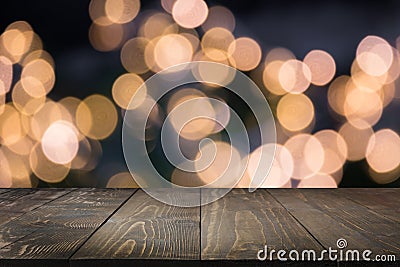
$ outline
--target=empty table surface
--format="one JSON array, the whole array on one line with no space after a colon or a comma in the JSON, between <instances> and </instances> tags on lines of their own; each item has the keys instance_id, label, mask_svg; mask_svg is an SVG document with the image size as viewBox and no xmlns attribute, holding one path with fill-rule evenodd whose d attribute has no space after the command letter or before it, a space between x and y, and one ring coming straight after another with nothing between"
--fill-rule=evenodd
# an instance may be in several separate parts
<instances>
[{"instance_id":1,"label":"empty table surface","mask_svg":"<svg viewBox=\"0 0 400 267\"><path fill-rule=\"evenodd\" d=\"M400 189L260 189L251 193L244 189L234 189L222 198L207 205L187 208L167 205L157 201L139 189L0 189L0 266L181 266L245 266L249 265L266 266L276 265L353 266L356 262L340 260L332 261L321 251L331 249L344 252L372 250L371 259L378 255L385 257L396 256L396 262L378 262L383 266L398 266L400 257ZM304 251L314 251L318 257L322 254L323 261L279 261L277 253L280 249L286 251L285 258L294 249L301 256ZM212 193L211 189L203 189L190 196L204 202ZM263 256L266 247L268 252L267 257L264 261L257 260L257 254ZM173 190L164 190L172 198L180 198ZM339 248L337 243L339 239L346 243L345 247ZM358 262L360 266L367 262Z\"/></svg>"}]
</instances>

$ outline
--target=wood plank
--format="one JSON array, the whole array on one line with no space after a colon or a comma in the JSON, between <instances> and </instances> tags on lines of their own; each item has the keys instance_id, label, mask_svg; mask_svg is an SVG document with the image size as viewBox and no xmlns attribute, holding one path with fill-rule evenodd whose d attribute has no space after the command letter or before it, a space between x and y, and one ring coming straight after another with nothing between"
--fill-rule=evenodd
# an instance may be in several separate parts
<instances>
[{"instance_id":1,"label":"wood plank","mask_svg":"<svg viewBox=\"0 0 400 267\"><path fill-rule=\"evenodd\" d=\"M353 198L346 189L342 190L316 189L306 193L307 199L314 203L322 209L327 211L341 223L352 226L365 236L382 244L382 248L385 248L380 253L396 253L400 254L400 228L399 224L364 206L349 200L346 196L350 196L349 199ZM370 192L375 192L374 188L367 191ZM369 194L365 194L363 198L367 198Z\"/></svg>"},{"instance_id":2,"label":"wood plank","mask_svg":"<svg viewBox=\"0 0 400 267\"><path fill-rule=\"evenodd\" d=\"M0 196L0 209L3 207L8 207L6 206L11 205L19 199L26 196L28 197L38 191L38 189L31 189L25 188L23 189L15 189L5 190L2 195L1 193ZM1 212L1 209L0 212L0 225L10 221L18 217L24 213L16 209L13 210L9 210L6 212Z\"/></svg>"},{"instance_id":3,"label":"wood plank","mask_svg":"<svg viewBox=\"0 0 400 267\"><path fill-rule=\"evenodd\" d=\"M354 202L351 202L342 195L338 194L336 190L320 189L298 190L289 190L282 189L269 191L284 207L304 225L311 234L318 239L325 248L331 247L336 249L336 241L340 238L346 239L348 245L346 249L357 249L362 250L369 249L378 254L399 254L399 228L398 224Z\"/></svg>"},{"instance_id":4,"label":"wood plank","mask_svg":"<svg viewBox=\"0 0 400 267\"><path fill-rule=\"evenodd\" d=\"M102 266L102 264L111 264L101 260L113 260L116 266L120 266L124 260L141 259L152 259L154 264L165 263L165 259L171 260L175 259L194 260L200 259L200 231L199 227L200 223L200 207L195 207L187 208L167 205L156 200L141 190L135 194L83 245L71 259L71 266L82 266L83 261L85 266ZM182 196L176 190L170 189L166 189L161 191L170 198L181 198ZM197 198L200 202L200 193L198 189L197 194L191 194L191 198Z\"/></svg>"},{"instance_id":5,"label":"wood plank","mask_svg":"<svg viewBox=\"0 0 400 267\"><path fill-rule=\"evenodd\" d=\"M359 204L364 204L369 207L381 207L392 208L400 205L400 200L398 196L400 193L400 188L342 188L336 191L345 194L347 198L356 201L361 203Z\"/></svg>"},{"instance_id":6,"label":"wood plank","mask_svg":"<svg viewBox=\"0 0 400 267\"><path fill-rule=\"evenodd\" d=\"M34 259L40 260L38 262L32 261L31 265L42 266L44 259L50 262L54 259L59 259L60 266L69 264L68 259L96 229L128 199L136 190L95 189L79 189L61 197L22 216L2 226L2 233L0 237L0 266L4 263L17 265L22 263L17 260Z\"/></svg>"},{"instance_id":7,"label":"wood plank","mask_svg":"<svg viewBox=\"0 0 400 267\"><path fill-rule=\"evenodd\" d=\"M385 217L397 222L400 223L400 188L378 188L374 189L360 188L344 188L337 191L343 195L350 200L366 207Z\"/></svg>"},{"instance_id":8,"label":"wood plank","mask_svg":"<svg viewBox=\"0 0 400 267\"><path fill-rule=\"evenodd\" d=\"M249 193L246 189L234 189L224 197L212 203L202 207L201 234L201 238L202 260L251 260L256 261L258 251L267 245L269 249L273 249L278 250L283 249L288 251L294 249L301 251L305 249L313 249L319 252L323 249L321 245L292 217L284 207L280 204L265 190L258 190L253 193ZM202 190L202 198L207 198L213 192L209 190Z\"/></svg>"},{"instance_id":9,"label":"wood plank","mask_svg":"<svg viewBox=\"0 0 400 267\"><path fill-rule=\"evenodd\" d=\"M133 266L175 266L180 264L187 266L249 266L272 266L283 263L278 260L261 262L256 260L258 250L267 245L269 250L314 249L317 253L328 246L336 249L337 238L346 238L348 245L346 249L372 250L374 254L394 254L400 259L398 215L395 209L399 206L398 189L349 189L327 190L322 189L300 190L258 190L252 194L243 189L235 189L223 198L206 206L193 208L183 208L165 205L155 200L142 191L123 190L103 189L79 189L56 198L50 189L14 189L0 195L0 218L16 216L14 220L0 225L0 266ZM165 194L177 203L187 203L188 199L195 197L204 203L215 190L202 190L202 194L190 194L189 197L168 189ZM297 265L334 266L355 266L353 262L293 262ZM391 263L385 262L380 266L397 266L399 262ZM382 210L391 213L391 217L381 213Z\"/></svg>"},{"instance_id":10,"label":"wood plank","mask_svg":"<svg viewBox=\"0 0 400 267\"><path fill-rule=\"evenodd\" d=\"M11 191L11 189L5 188L0 188L0 194L10 191Z\"/></svg>"},{"instance_id":11,"label":"wood plank","mask_svg":"<svg viewBox=\"0 0 400 267\"><path fill-rule=\"evenodd\" d=\"M23 196L35 193L38 189L32 188L25 188L21 189L15 189L7 191L1 194L0 195L0 201L14 201L19 198Z\"/></svg>"},{"instance_id":12,"label":"wood plank","mask_svg":"<svg viewBox=\"0 0 400 267\"><path fill-rule=\"evenodd\" d=\"M76 189L64 189L49 188L45 189L35 189L27 191L26 189L22 191L27 194L22 195L18 193L19 189L13 189L14 196L16 195L20 196L16 199L11 198L7 199L0 199L0 226L8 222L9 222L25 213L33 210L41 206L62 196L67 194Z\"/></svg>"}]
</instances>

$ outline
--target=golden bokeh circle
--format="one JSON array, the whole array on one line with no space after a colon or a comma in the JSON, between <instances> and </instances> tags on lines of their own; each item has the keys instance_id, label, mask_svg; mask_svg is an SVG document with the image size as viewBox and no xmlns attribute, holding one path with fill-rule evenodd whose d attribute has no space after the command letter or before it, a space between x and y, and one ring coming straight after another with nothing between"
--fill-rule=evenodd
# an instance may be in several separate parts
<instances>
[{"instance_id":1,"label":"golden bokeh circle","mask_svg":"<svg viewBox=\"0 0 400 267\"><path fill-rule=\"evenodd\" d=\"M315 175L320 171L323 166L324 160L324 150L321 143L319 141L315 136L308 134L297 134L288 139L284 145L286 149L290 152L293 158L294 163L294 167L293 171L292 178L299 180L306 179Z\"/></svg>"},{"instance_id":2,"label":"golden bokeh circle","mask_svg":"<svg viewBox=\"0 0 400 267\"><path fill-rule=\"evenodd\" d=\"M172 10L172 14L174 19L176 23L185 28L195 28L201 25L206 19L208 15L208 7L204 0L177 0L173 6Z\"/></svg>"},{"instance_id":3,"label":"golden bokeh circle","mask_svg":"<svg viewBox=\"0 0 400 267\"><path fill-rule=\"evenodd\" d=\"M229 56L230 54L229 60L232 66L242 71L249 71L257 67L261 61L262 53L261 49L258 43L254 40L250 38L246 37L242 37L233 41L229 46L228 51Z\"/></svg>"},{"instance_id":4,"label":"golden bokeh circle","mask_svg":"<svg viewBox=\"0 0 400 267\"><path fill-rule=\"evenodd\" d=\"M332 56L328 53L324 51L320 50L311 50L305 57L303 61L309 68L311 72L311 83L316 84L314 85L322 86L330 82L334 76L336 71L336 65L334 60Z\"/></svg>"},{"instance_id":5,"label":"golden bokeh circle","mask_svg":"<svg viewBox=\"0 0 400 267\"><path fill-rule=\"evenodd\" d=\"M30 166L34 174L40 179L46 182L51 183L57 183L63 181L68 174L70 169L70 164L57 164L49 160L43 152L42 148L40 143L37 143L32 149L29 159Z\"/></svg>"},{"instance_id":6,"label":"golden bokeh circle","mask_svg":"<svg viewBox=\"0 0 400 267\"><path fill-rule=\"evenodd\" d=\"M21 83L27 93L33 97L37 98L42 97L49 93L52 89L54 85L55 81L55 75L54 70L50 63L43 59L39 58L31 61L23 68L21 75Z\"/></svg>"},{"instance_id":7,"label":"golden bokeh circle","mask_svg":"<svg viewBox=\"0 0 400 267\"><path fill-rule=\"evenodd\" d=\"M157 41L154 47L154 58L155 62L159 68L164 69L176 65L183 63L190 62L192 58L193 54L192 45L189 40L182 36L178 34L170 34L162 37Z\"/></svg>"},{"instance_id":8,"label":"golden bokeh circle","mask_svg":"<svg viewBox=\"0 0 400 267\"><path fill-rule=\"evenodd\" d=\"M322 173L329 174L333 174L339 171L342 167L346 161L348 153L347 145L343 137L333 130L322 130L314 134L314 135L321 143L325 153L324 163L320 171Z\"/></svg>"},{"instance_id":9,"label":"golden bokeh circle","mask_svg":"<svg viewBox=\"0 0 400 267\"><path fill-rule=\"evenodd\" d=\"M6 146L14 144L18 142L22 138L26 135L26 130L22 127L21 116L17 109L12 105L12 104L8 103L4 106L4 110L0 117L0 143Z\"/></svg>"},{"instance_id":10,"label":"golden bokeh circle","mask_svg":"<svg viewBox=\"0 0 400 267\"><path fill-rule=\"evenodd\" d=\"M367 147L369 139L373 135L373 131L369 124L361 120L357 123L362 124L362 127L356 127L349 122L344 123L339 130L339 134L342 136L346 143L348 148L348 152L347 159L350 161L357 161L365 158L367 151Z\"/></svg>"},{"instance_id":11,"label":"golden bokeh circle","mask_svg":"<svg viewBox=\"0 0 400 267\"><path fill-rule=\"evenodd\" d=\"M108 181L106 187L109 188L138 188L138 186L131 174L128 172L123 172L113 175Z\"/></svg>"},{"instance_id":12,"label":"golden bokeh circle","mask_svg":"<svg viewBox=\"0 0 400 267\"><path fill-rule=\"evenodd\" d=\"M265 68L263 72L263 82L266 89L275 95L283 95L287 93L287 92L282 86L279 80L279 75L280 69L284 63L284 61L276 60L266 64Z\"/></svg>"},{"instance_id":13,"label":"golden bokeh circle","mask_svg":"<svg viewBox=\"0 0 400 267\"><path fill-rule=\"evenodd\" d=\"M291 60L287 60L281 67L279 73L279 80L281 84L282 88L284 88L287 92L299 94L307 90L310 85L312 76L311 77L311 72L308 66L304 63L298 60L295 59Z\"/></svg>"},{"instance_id":14,"label":"golden bokeh circle","mask_svg":"<svg viewBox=\"0 0 400 267\"><path fill-rule=\"evenodd\" d=\"M207 18L203 24L202 23L201 27L205 32L211 29L211 28L220 27L224 28L231 32L233 32L235 28L236 23L235 18L233 14L230 10L225 7L221 6L214 6L209 9L209 10Z\"/></svg>"},{"instance_id":15,"label":"golden bokeh circle","mask_svg":"<svg viewBox=\"0 0 400 267\"><path fill-rule=\"evenodd\" d=\"M221 27L216 27L208 30L203 36L201 40L201 46L203 51L206 56L213 60L222 61L227 59L231 56L228 51L230 45L235 39L232 33L226 29Z\"/></svg>"},{"instance_id":16,"label":"golden bokeh circle","mask_svg":"<svg viewBox=\"0 0 400 267\"><path fill-rule=\"evenodd\" d=\"M127 41L123 46L121 50L121 62L124 68L128 71L133 73L140 74L146 73L149 69L145 61L145 51L146 47L149 42L148 38L140 37L136 37Z\"/></svg>"},{"instance_id":17,"label":"golden bokeh circle","mask_svg":"<svg viewBox=\"0 0 400 267\"><path fill-rule=\"evenodd\" d=\"M124 109L133 109L138 107L145 99L147 94L144 86L139 92L138 90L144 83L142 78L136 74L132 73L127 73L129 74L124 74L117 78L113 85L112 90L112 94L113 98L117 105ZM135 94L135 97L131 103L131 100Z\"/></svg>"},{"instance_id":18,"label":"golden bokeh circle","mask_svg":"<svg viewBox=\"0 0 400 267\"><path fill-rule=\"evenodd\" d=\"M278 102L277 111L277 117L281 125L286 129L290 131L295 132L305 129L312 122L315 113L313 104L311 100L307 96L303 94L288 94L280 98L282 99Z\"/></svg>"},{"instance_id":19,"label":"golden bokeh circle","mask_svg":"<svg viewBox=\"0 0 400 267\"><path fill-rule=\"evenodd\" d=\"M367 148L366 159L369 165L375 172L380 173L387 173L394 170L399 167L400 163L400 138L397 133L390 129L382 129L373 134L369 139Z\"/></svg>"},{"instance_id":20,"label":"golden bokeh circle","mask_svg":"<svg viewBox=\"0 0 400 267\"><path fill-rule=\"evenodd\" d=\"M79 105L76 112L76 123L79 130L86 136L93 139L97 139L102 140L110 136L114 131L116 127L118 120L118 115L115 107L113 103L106 97L98 94L94 94L84 99Z\"/></svg>"},{"instance_id":21,"label":"golden bokeh circle","mask_svg":"<svg viewBox=\"0 0 400 267\"><path fill-rule=\"evenodd\" d=\"M106 0L104 8L106 16L111 22L120 24L127 23L131 21L138 15L140 8L140 1L138 0Z\"/></svg>"}]
</instances>

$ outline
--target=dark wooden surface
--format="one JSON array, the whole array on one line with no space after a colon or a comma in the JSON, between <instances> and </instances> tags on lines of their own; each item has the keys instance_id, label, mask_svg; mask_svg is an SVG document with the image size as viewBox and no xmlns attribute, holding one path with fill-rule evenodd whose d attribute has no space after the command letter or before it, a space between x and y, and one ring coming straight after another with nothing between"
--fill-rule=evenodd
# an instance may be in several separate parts
<instances>
[{"instance_id":1,"label":"dark wooden surface","mask_svg":"<svg viewBox=\"0 0 400 267\"><path fill-rule=\"evenodd\" d=\"M257 261L257 252L265 246L270 250L313 250L318 253L330 247L336 249L336 241L340 238L346 238L348 245L345 249L372 250L373 254L396 255L397 262L382 262L380 266L399 266L400 252L400 189L303 189L283 189L257 190L253 194L243 189L234 189L224 197L210 204L200 207L187 208L171 206L158 202L141 190L127 189L0 189L0 266L160 266L245 266L249 265L266 266L282 265L351 266L357 263L326 260L322 262L280 262L274 253L274 261ZM212 190L204 190L191 196L204 203ZM170 190L164 192L172 199L181 197Z\"/></svg>"}]
</instances>

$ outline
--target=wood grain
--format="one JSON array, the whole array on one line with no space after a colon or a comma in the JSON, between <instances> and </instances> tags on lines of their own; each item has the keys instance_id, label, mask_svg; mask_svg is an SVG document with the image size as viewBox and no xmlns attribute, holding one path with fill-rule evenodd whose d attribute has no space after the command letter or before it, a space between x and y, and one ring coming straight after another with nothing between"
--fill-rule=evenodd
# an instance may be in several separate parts
<instances>
[{"instance_id":1,"label":"wood grain","mask_svg":"<svg viewBox=\"0 0 400 267\"><path fill-rule=\"evenodd\" d=\"M366 188L345 188L336 191L341 194L351 201L355 202L370 209L374 211L378 214L397 222L400 223L400 203L399 190L396 188L380 188L371 190Z\"/></svg>"},{"instance_id":2,"label":"wood grain","mask_svg":"<svg viewBox=\"0 0 400 267\"><path fill-rule=\"evenodd\" d=\"M98 266L99 262L95 259L159 259L163 260L182 259L187 260L196 259L200 259L200 233L199 229L200 219L200 207L187 208L172 206L159 202L140 190L129 199L122 208L109 219L79 250L72 258L72 263L78 265L85 261L85 266L92 266L91 263ZM171 198L181 198L173 190L167 189L162 191ZM190 197L197 198L200 202L200 192L196 195Z\"/></svg>"},{"instance_id":3,"label":"wood grain","mask_svg":"<svg viewBox=\"0 0 400 267\"><path fill-rule=\"evenodd\" d=\"M11 202L14 201L19 198L26 195L32 194L38 190L36 189L32 189L24 188L26 189L21 189L7 190L0 194L0 201L7 201Z\"/></svg>"},{"instance_id":4,"label":"wood grain","mask_svg":"<svg viewBox=\"0 0 400 267\"><path fill-rule=\"evenodd\" d=\"M25 214L10 222L3 225L0 237L0 259L59 259L68 265L68 259L91 234L125 201L135 192L131 190L93 189L81 189L72 192L42 206L31 212ZM14 260L13 263L18 264L18 260ZM0 260L0 264L4 261Z\"/></svg>"},{"instance_id":5,"label":"wood grain","mask_svg":"<svg viewBox=\"0 0 400 267\"><path fill-rule=\"evenodd\" d=\"M12 190L13 189L0 188L0 194L7 192Z\"/></svg>"},{"instance_id":6,"label":"wood grain","mask_svg":"<svg viewBox=\"0 0 400 267\"><path fill-rule=\"evenodd\" d=\"M299 251L312 249L318 252L329 247L336 249L337 238L346 238L348 245L345 249L372 250L374 254L393 254L400 260L399 189L339 189L335 190L313 189L305 190L289 189L276 189L260 190L250 193L244 189L235 189L217 201L201 207L187 208L166 205L154 199L142 190L88 189L9 189L0 191L0 267L31 266L72 266L76 267L137 266L274 266L283 263L276 259L276 252L273 261L257 261L257 252L266 245L269 251L283 249L287 251L294 249ZM213 189L187 192L166 189L156 191L171 202L185 204L204 203L221 191ZM285 265L306 266L355 266L353 262L326 261L320 262L285 262ZM378 266L398 266L399 261L393 263L385 262Z\"/></svg>"},{"instance_id":7,"label":"wood grain","mask_svg":"<svg viewBox=\"0 0 400 267\"><path fill-rule=\"evenodd\" d=\"M60 197L67 194L76 189L57 189L52 189L19 189L13 190L13 194L11 192L7 198L0 198L0 226L6 223L11 221L16 218L43 205Z\"/></svg>"},{"instance_id":8,"label":"wood grain","mask_svg":"<svg viewBox=\"0 0 400 267\"><path fill-rule=\"evenodd\" d=\"M339 238L343 238L347 240L348 247L345 249L358 249L362 250L369 249L376 253L382 253L399 254L399 225L379 214L359 204L350 201L344 195L348 195L345 191L338 193L340 191L324 189L292 190L283 189L281 190L270 190L271 194L305 227L312 235L318 239L325 248L331 247L336 249L336 242Z\"/></svg>"},{"instance_id":9,"label":"wood grain","mask_svg":"<svg viewBox=\"0 0 400 267\"><path fill-rule=\"evenodd\" d=\"M322 248L314 238L265 190L257 190L253 194L243 189L235 189L219 200L203 207L202 208L201 233L201 238L202 260L256 260L258 251L267 245L269 249L273 249L278 250L283 249L287 250L296 249L300 250L307 249L322 250ZM202 190L202 199L212 193Z\"/></svg>"}]
</instances>

